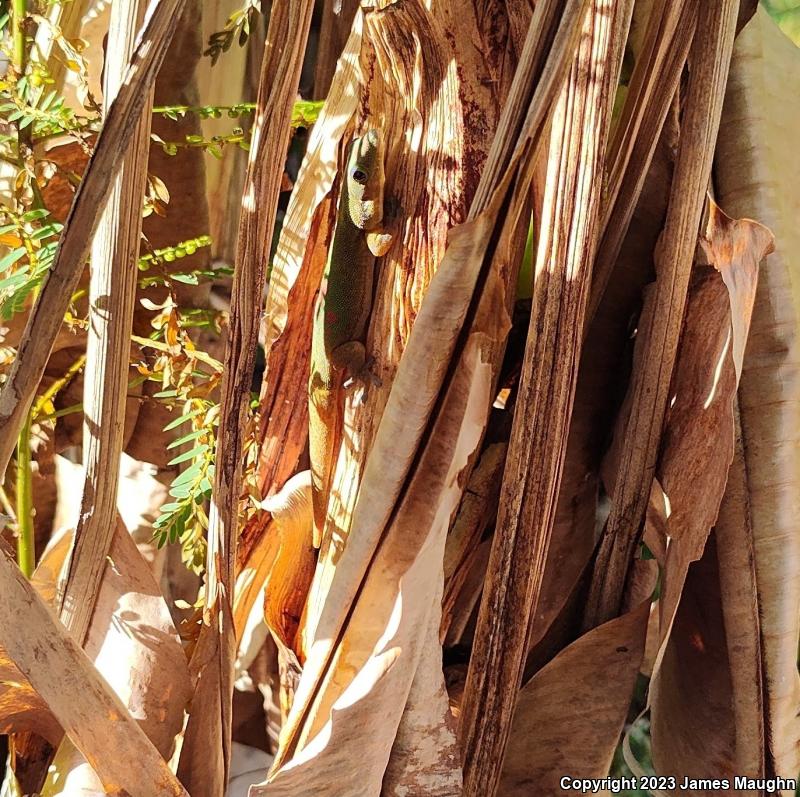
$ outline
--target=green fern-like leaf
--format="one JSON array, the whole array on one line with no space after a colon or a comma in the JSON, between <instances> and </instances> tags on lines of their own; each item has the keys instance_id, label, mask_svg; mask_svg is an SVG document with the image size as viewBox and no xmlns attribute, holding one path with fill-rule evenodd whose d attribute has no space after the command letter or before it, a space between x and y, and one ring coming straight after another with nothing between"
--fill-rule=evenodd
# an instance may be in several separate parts
<instances>
[{"instance_id":1,"label":"green fern-like leaf","mask_svg":"<svg viewBox=\"0 0 800 797\"><path fill-rule=\"evenodd\" d=\"M169 493L172 500L162 505L159 516L153 525L155 539L159 547L169 543L180 543L184 563L191 569L198 571L202 568L205 557L205 543L204 530L209 526L205 508L211 497L213 478L213 463L217 412L210 412L215 405L209 401L189 400L185 412L165 426L165 431L180 430L180 434L169 444L168 449L173 450L189 443L195 444L192 448L175 456L168 464L185 466L170 484Z\"/></svg>"}]
</instances>

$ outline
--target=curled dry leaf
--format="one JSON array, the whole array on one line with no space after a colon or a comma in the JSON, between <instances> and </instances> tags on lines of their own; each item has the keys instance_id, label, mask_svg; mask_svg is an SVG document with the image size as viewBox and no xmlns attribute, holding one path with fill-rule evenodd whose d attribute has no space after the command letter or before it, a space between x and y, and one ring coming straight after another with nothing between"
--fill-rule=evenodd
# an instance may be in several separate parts
<instances>
[{"instance_id":1,"label":"curled dry leaf","mask_svg":"<svg viewBox=\"0 0 800 797\"><path fill-rule=\"evenodd\" d=\"M653 759L657 772L682 772L695 777L722 777L736 774L757 777L765 775L765 719L762 693L758 607L751 530L746 512L747 491L740 436L716 527L708 539L701 559L689 567L669 638L660 657L658 673L651 686Z\"/></svg>"},{"instance_id":2,"label":"curled dry leaf","mask_svg":"<svg viewBox=\"0 0 800 797\"><path fill-rule=\"evenodd\" d=\"M606 776L629 708L629 701L644 651L644 641L650 606L648 600L633 610L589 632L563 650L522 688L518 699L498 793L499 797L521 797L529 795L563 795L561 780L565 774L578 778Z\"/></svg>"},{"instance_id":3,"label":"curled dry leaf","mask_svg":"<svg viewBox=\"0 0 800 797\"><path fill-rule=\"evenodd\" d=\"M265 585L264 608L266 622L275 640L293 653L302 665L305 659L299 635L299 627L316 563L316 552L313 546L311 522L311 474L307 469L288 480L281 491L263 502L262 507L271 513L277 528L278 547Z\"/></svg>"},{"instance_id":4,"label":"curled dry leaf","mask_svg":"<svg viewBox=\"0 0 800 797\"><path fill-rule=\"evenodd\" d=\"M701 559L689 568L682 585L682 597L676 612L669 639L663 650L657 672L651 683L651 725L653 762L656 772L666 774L674 773L699 778L733 778L733 774L755 776L761 773L750 768L738 770L733 754L738 732L731 709L732 697L731 666L736 664L728 659L729 651L725 643L725 624L719 600L719 575L716 540L713 535L708 541ZM711 796L719 790L697 789L693 793Z\"/></svg>"},{"instance_id":5,"label":"curled dry leaf","mask_svg":"<svg viewBox=\"0 0 800 797\"><path fill-rule=\"evenodd\" d=\"M734 436L734 400L756 289L759 263L772 248L772 234L762 225L746 219L735 221L729 218L712 202L708 227L702 245L718 272L706 267L696 267L692 278L681 340L671 390L669 413L663 434L657 473L665 503L668 507L665 532L668 536L660 610L661 640L666 638L683 589L683 583L689 563L700 558L708 535L716 520L733 456Z\"/></svg>"},{"instance_id":6,"label":"curled dry leaf","mask_svg":"<svg viewBox=\"0 0 800 797\"><path fill-rule=\"evenodd\" d=\"M731 311L732 343L732 354L738 380L741 376L742 366L756 292L759 264L766 256L774 251L774 239L772 233L763 225L748 219L735 220L726 215L712 199L709 209L709 218L705 236L699 240L710 263L720 272L728 292Z\"/></svg>"}]
</instances>

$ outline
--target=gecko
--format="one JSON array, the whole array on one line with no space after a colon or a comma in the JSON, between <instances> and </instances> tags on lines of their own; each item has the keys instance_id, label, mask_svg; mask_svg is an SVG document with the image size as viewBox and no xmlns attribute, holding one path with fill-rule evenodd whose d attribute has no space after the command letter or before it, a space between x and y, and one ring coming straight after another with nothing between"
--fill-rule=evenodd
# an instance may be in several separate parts
<instances>
[{"instance_id":1,"label":"gecko","mask_svg":"<svg viewBox=\"0 0 800 797\"><path fill-rule=\"evenodd\" d=\"M353 139L348 150L333 237L314 312L309 387L309 452L311 472L314 546L318 548L322 541L332 477L343 425L343 391L357 382L380 384L366 355L365 338L372 308L375 259L387 253L393 236L382 228L384 209L384 143L380 131L372 129L360 138Z\"/></svg>"}]
</instances>

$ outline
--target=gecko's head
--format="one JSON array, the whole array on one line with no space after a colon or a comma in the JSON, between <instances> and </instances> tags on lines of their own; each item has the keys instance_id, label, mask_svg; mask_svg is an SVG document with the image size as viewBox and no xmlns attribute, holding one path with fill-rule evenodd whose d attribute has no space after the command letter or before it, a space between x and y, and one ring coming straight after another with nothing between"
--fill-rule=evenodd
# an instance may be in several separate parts
<instances>
[{"instance_id":1,"label":"gecko's head","mask_svg":"<svg viewBox=\"0 0 800 797\"><path fill-rule=\"evenodd\" d=\"M346 175L349 207L352 220L360 229L371 230L381 224L383 213L384 170L384 148L381 133L374 128L359 138L354 139L350 147Z\"/></svg>"}]
</instances>

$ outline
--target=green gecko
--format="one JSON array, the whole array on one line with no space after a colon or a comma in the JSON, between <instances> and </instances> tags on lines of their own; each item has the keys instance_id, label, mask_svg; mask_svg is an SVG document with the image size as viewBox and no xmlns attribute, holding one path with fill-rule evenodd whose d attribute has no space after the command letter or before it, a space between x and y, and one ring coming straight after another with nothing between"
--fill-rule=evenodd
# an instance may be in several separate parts
<instances>
[{"instance_id":1,"label":"green gecko","mask_svg":"<svg viewBox=\"0 0 800 797\"><path fill-rule=\"evenodd\" d=\"M314 547L319 547L321 543L336 456L341 438L343 418L342 390L357 381L380 383L371 371L365 348L366 332L372 307L375 258L385 255L391 243L391 235L380 229L383 220L384 188L383 140L379 130L369 130L365 135L352 141L348 150L346 170L343 176L335 229L314 313L309 390L309 450L311 467Z\"/></svg>"}]
</instances>

